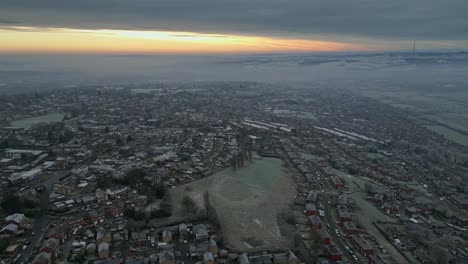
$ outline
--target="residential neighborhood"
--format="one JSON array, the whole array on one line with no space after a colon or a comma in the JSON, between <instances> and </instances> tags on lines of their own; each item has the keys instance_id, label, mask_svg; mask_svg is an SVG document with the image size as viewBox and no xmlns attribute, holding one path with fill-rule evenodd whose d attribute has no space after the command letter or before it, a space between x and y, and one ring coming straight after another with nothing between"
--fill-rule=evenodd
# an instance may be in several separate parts
<instances>
[{"instance_id":1,"label":"residential neighborhood","mask_svg":"<svg viewBox=\"0 0 468 264\"><path fill-rule=\"evenodd\" d=\"M0 158L1 196L0 231L0 263L253 263L295 264L299 263L466 263L468 259L467 237L468 213L468 197L466 193L467 149L423 127L402 111L375 100L337 89L283 89L274 85L244 82L179 84L175 89L162 84L146 87L99 86L60 90L42 95L9 98L9 104L2 104L0 120L6 125L0 128L1 153ZM18 125L15 121L45 116L47 120Z\"/></svg>"}]
</instances>

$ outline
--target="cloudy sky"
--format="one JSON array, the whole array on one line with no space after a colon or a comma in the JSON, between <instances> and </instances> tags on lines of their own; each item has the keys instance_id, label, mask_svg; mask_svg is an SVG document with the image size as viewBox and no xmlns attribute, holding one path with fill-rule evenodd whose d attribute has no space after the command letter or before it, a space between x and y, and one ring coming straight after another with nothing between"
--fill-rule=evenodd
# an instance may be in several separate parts
<instances>
[{"instance_id":1,"label":"cloudy sky","mask_svg":"<svg viewBox=\"0 0 468 264\"><path fill-rule=\"evenodd\" d=\"M142 0L83 0L75 1L53 0L0 0L0 52L133 52L192 53L281 52L327 51L409 50L416 39L419 49L468 49L468 0L397 0L387 1L365 0Z\"/></svg>"}]
</instances>

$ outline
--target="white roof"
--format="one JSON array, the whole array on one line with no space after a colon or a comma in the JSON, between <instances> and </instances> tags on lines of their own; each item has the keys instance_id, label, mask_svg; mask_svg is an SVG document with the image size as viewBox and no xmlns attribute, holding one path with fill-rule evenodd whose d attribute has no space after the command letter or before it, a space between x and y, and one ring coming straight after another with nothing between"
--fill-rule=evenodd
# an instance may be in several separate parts
<instances>
[{"instance_id":1,"label":"white roof","mask_svg":"<svg viewBox=\"0 0 468 264\"><path fill-rule=\"evenodd\" d=\"M18 229L18 225L11 223L9 224L0 230L0 232L2 232L6 230L12 231L12 232L16 233Z\"/></svg>"},{"instance_id":2,"label":"white roof","mask_svg":"<svg viewBox=\"0 0 468 264\"><path fill-rule=\"evenodd\" d=\"M10 221L13 222L20 223L25 219L25 215L24 214L16 213L11 215L10 215L5 218L5 221L10 222Z\"/></svg>"},{"instance_id":3,"label":"white roof","mask_svg":"<svg viewBox=\"0 0 468 264\"><path fill-rule=\"evenodd\" d=\"M41 172L42 170L39 168L35 168L33 169L32 169L28 171L24 172L21 174L24 179L35 176L36 174Z\"/></svg>"},{"instance_id":4,"label":"white roof","mask_svg":"<svg viewBox=\"0 0 468 264\"><path fill-rule=\"evenodd\" d=\"M98 251L101 252L103 250L107 250L108 252L109 248L109 244L105 242L104 242L100 244L99 243Z\"/></svg>"},{"instance_id":5,"label":"white roof","mask_svg":"<svg viewBox=\"0 0 468 264\"><path fill-rule=\"evenodd\" d=\"M19 149L6 149L5 152L8 153L30 153L34 155L38 155L42 153L43 152L39 150L35 150Z\"/></svg>"}]
</instances>

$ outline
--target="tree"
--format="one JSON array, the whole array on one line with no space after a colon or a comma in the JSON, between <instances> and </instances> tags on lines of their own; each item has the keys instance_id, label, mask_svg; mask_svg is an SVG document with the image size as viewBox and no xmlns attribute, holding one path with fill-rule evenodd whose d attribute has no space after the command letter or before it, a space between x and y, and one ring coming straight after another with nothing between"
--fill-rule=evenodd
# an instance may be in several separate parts
<instances>
[{"instance_id":1,"label":"tree","mask_svg":"<svg viewBox=\"0 0 468 264\"><path fill-rule=\"evenodd\" d=\"M2 209L7 213L9 214L18 213L24 213L26 216L31 217L37 216L37 215L40 211L39 205L38 203L34 201L29 199L23 198L13 195L7 195L2 201L0 204Z\"/></svg>"},{"instance_id":2,"label":"tree","mask_svg":"<svg viewBox=\"0 0 468 264\"><path fill-rule=\"evenodd\" d=\"M234 171L235 169L236 171L237 166L237 162L236 155L234 154L231 159L231 165Z\"/></svg>"},{"instance_id":3,"label":"tree","mask_svg":"<svg viewBox=\"0 0 468 264\"><path fill-rule=\"evenodd\" d=\"M170 201L168 196L166 196L165 199L162 200L160 204L160 208L151 212L151 218L160 218L167 217L171 216L172 212L172 209Z\"/></svg>"},{"instance_id":4,"label":"tree","mask_svg":"<svg viewBox=\"0 0 468 264\"><path fill-rule=\"evenodd\" d=\"M8 148L9 146L7 139L4 139L1 145L1 148L4 149Z\"/></svg>"},{"instance_id":5,"label":"tree","mask_svg":"<svg viewBox=\"0 0 468 264\"><path fill-rule=\"evenodd\" d=\"M191 197L186 196L182 199L182 206L185 212L186 212L189 214L195 214L198 212L198 208L194 201L190 198Z\"/></svg>"},{"instance_id":6,"label":"tree","mask_svg":"<svg viewBox=\"0 0 468 264\"><path fill-rule=\"evenodd\" d=\"M155 187L155 192L156 198L161 199L166 195L167 191L167 187L163 184L160 184Z\"/></svg>"},{"instance_id":7,"label":"tree","mask_svg":"<svg viewBox=\"0 0 468 264\"><path fill-rule=\"evenodd\" d=\"M148 174L142 169L138 168L134 168L125 172L125 174L122 178L118 179L115 179L116 182L121 184L130 186L134 186L143 180L143 178Z\"/></svg>"},{"instance_id":8,"label":"tree","mask_svg":"<svg viewBox=\"0 0 468 264\"><path fill-rule=\"evenodd\" d=\"M133 207L126 207L124 210L124 214L126 217L133 218L135 214L135 208Z\"/></svg>"},{"instance_id":9,"label":"tree","mask_svg":"<svg viewBox=\"0 0 468 264\"><path fill-rule=\"evenodd\" d=\"M431 257L433 261L433 263L440 264L447 264L449 261L449 256L446 250L439 246L435 246L437 247L433 247L431 253Z\"/></svg>"},{"instance_id":10,"label":"tree","mask_svg":"<svg viewBox=\"0 0 468 264\"><path fill-rule=\"evenodd\" d=\"M1 206L3 210L9 214L14 213L20 208L22 207L22 203L21 199L17 196L13 195L9 195L5 197L1 203Z\"/></svg>"},{"instance_id":11,"label":"tree","mask_svg":"<svg viewBox=\"0 0 468 264\"><path fill-rule=\"evenodd\" d=\"M372 193L374 190L373 185L368 182L367 181L364 185L364 188L367 193Z\"/></svg>"},{"instance_id":12,"label":"tree","mask_svg":"<svg viewBox=\"0 0 468 264\"><path fill-rule=\"evenodd\" d=\"M2 254L9 245L9 240L5 238L2 238L0 241L0 254Z\"/></svg>"}]
</instances>

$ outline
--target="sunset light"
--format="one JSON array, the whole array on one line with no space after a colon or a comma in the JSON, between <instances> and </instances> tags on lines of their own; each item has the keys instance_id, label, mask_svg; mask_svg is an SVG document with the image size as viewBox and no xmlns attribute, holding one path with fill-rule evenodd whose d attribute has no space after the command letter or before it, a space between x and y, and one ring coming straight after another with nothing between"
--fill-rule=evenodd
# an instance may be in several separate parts
<instances>
[{"instance_id":1,"label":"sunset light","mask_svg":"<svg viewBox=\"0 0 468 264\"><path fill-rule=\"evenodd\" d=\"M0 29L0 52L26 52L65 53L69 52L76 53L204 53L245 53L256 52L260 53L275 52L324 52L347 51L358 51L369 50L367 46L348 43L306 39L284 38L256 36L248 36L221 34L209 34L192 32L158 31L95 29L45 28L38 27L13 27L4 27Z\"/></svg>"}]
</instances>

